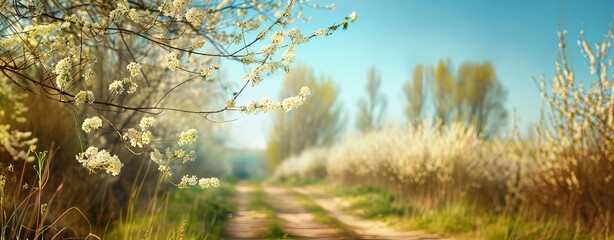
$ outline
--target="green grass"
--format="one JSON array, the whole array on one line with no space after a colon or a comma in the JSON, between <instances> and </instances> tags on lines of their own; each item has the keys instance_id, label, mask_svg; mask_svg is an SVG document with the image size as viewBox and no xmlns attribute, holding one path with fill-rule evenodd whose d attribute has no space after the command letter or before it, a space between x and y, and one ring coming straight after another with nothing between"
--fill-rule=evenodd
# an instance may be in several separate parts
<instances>
[{"instance_id":1,"label":"green grass","mask_svg":"<svg viewBox=\"0 0 614 240\"><path fill-rule=\"evenodd\" d=\"M255 190L251 195L251 199L249 207L250 210L264 212L267 216L269 220L268 227L268 234L267 239L293 239L282 229L280 220L277 217L275 211L272 207L267 201L267 197L263 190L261 185L251 181L251 184Z\"/></svg>"},{"instance_id":2,"label":"green grass","mask_svg":"<svg viewBox=\"0 0 614 240\"><path fill-rule=\"evenodd\" d=\"M175 189L159 197L156 204L151 203L149 207L139 207L136 209L149 209L141 212L129 213L134 215L125 217L113 229L105 238L112 239L219 239L229 215L237 206L230 200L234 194L234 188L227 183L223 183L219 188L202 190L200 189Z\"/></svg>"},{"instance_id":3,"label":"green grass","mask_svg":"<svg viewBox=\"0 0 614 240\"><path fill-rule=\"evenodd\" d=\"M330 192L349 201L350 205L348 210L368 218L381 220L409 230L424 230L428 232L435 233L460 239L591 239L576 227L565 227L552 221L530 221L512 213L502 212L493 212L482 210L460 201L451 201L431 209L424 209L412 204L410 200L395 196L392 192L380 188L368 187L354 187Z\"/></svg>"},{"instance_id":4,"label":"green grass","mask_svg":"<svg viewBox=\"0 0 614 240\"><path fill-rule=\"evenodd\" d=\"M321 207L309 197L295 191L288 189L294 197L296 197L306 209L309 212L315 215L316 220L331 227L339 229L344 235L349 236L353 236L356 234L351 230L344 224L337 219L329 215L328 211Z\"/></svg>"}]
</instances>

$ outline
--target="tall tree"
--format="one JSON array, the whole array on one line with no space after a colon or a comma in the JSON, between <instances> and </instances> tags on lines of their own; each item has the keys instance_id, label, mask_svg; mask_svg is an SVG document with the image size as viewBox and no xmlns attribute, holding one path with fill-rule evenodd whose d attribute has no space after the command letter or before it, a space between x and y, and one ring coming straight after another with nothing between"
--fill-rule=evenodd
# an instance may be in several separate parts
<instances>
[{"instance_id":1,"label":"tall tree","mask_svg":"<svg viewBox=\"0 0 614 240\"><path fill-rule=\"evenodd\" d=\"M441 59L432 71L433 76L430 80L432 84L433 97L433 101L435 109L435 117L443 122L443 124L448 124L452 122L461 122L468 126L472 126L476 128L476 132L480 137L489 138L497 134L507 123L508 113L504 105L508 93L497 79L496 72L492 65L488 62L478 64L470 62L466 62L460 65L455 76L448 64Z\"/></svg>"},{"instance_id":2,"label":"tall tree","mask_svg":"<svg viewBox=\"0 0 614 240\"><path fill-rule=\"evenodd\" d=\"M497 79L495 70L489 62L485 62L481 64L474 64L466 63L467 67L474 70L463 72L459 72L459 79L467 79L464 83L465 89L464 100L468 116L464 118L471 124L475 126L478 134L485 138L489 138L498 132L506 123L508 114L504 106L505 101L507 96L507 92Z\"/></svg>"},{"instance_id":3,"label":"tall tree","mask_svg":"<svg viewBox=\"0 0 614 240\"><path fill-rule=\"evenodd\" d=\"M450 70L449 62L444 62L443 60L439 60L431 75L432 76L431 80L433 93L433 104L435 112L435 118L441 120L444 125L449 123L452 119L452 114L454 97L454 79L452 74Z\"/></svg>"},{"instance_id":4,"label":"tall tree","mask_svg":"<svg viewBox=\"0 0 614 240\"><path fill-rule=\"evenodd\" d=\"M387 105L386 97L380 92L381 84L381 77L374 65L373 65L368 72L367 83L366 87L367 97L359 100L359 114L357 120L357 126L361 131L366 132L381 128L383 116Z\"/></svg>"},{"instance_id":5,"label":"tall tree","mask_svg":"<svg viewBox=\"0 0 614 240\"><path fill-rule=\"evenodd\" d=\"M410 123L415 125L419 123L423 117L423 113L425 104L425 100L426 96L424 82L424 67L421 65L417 65L414 69L412 73L412 78L411 83L409 79L404 83L403 87L403 91L406 98L408 102L408 106L406 107L405 112L407 118Z\"/></svg>"},{"instance_id":6,"label":"tall tree","mask_svg":"<svg viewBox=\"0 0 614 240\"><path fill-rule=\"evenodd\" d=\"M331 144L338 136L341 129L341 109L338 103L338 90L331 79L324 77L317 78L311 70L305 66L301 66L294 69L285 76L283 88L280 93L280 98L293 97L301 86L308 86L312 91L311 95L300 108L288 113L276 113L267 144L267 155L269 162L269 166L272 170L282 161L290 156L300 154L303 150L313 146L319 146Z\"/></svg>"}]
</instances>

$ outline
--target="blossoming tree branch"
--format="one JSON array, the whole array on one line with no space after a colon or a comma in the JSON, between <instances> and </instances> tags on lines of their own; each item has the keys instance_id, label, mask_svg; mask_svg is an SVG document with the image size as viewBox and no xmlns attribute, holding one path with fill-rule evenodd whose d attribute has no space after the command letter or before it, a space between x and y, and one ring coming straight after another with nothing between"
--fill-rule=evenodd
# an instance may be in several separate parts
<instances>
[{"instance_id":1,"label":"blossoming tree branch","mask_svg":"<svg viewBox=\"0 0 614 240\"><path fill-rule=\"evenodd\" d=\"M216 0L100 1L19 1L0 0L0 96L11 105L0 112L1 116L10 115L10 121L0 123L0 150L8 152L13 158L29 160L23 149L37 141L28 131L16 129L10 123L27 121L21 115L28 109L23 100L30 94L67 105L82 114L81 134L92 136L103 130L112 131L127 150L136 155L147 154L157 166L163 177L169 181L174 166L196 160L194 145L198 137L198 130L190 127L178 130L172 141L155 135L156 118L164 112L197 115L212 122L210 116L227 111L258 113L276 111L289 111L301 105L311 92L306 86L298 90L298 95L278 102L266 98L241 104L235 101L249 86L256 86L273 72L290 70L296 48L318 37L325 37L340 29L345 29L357 19L354 13L327 27L307 33L291 26L296 22L310 20L302 14L305 8L335 9L334 5L319 6L303 0L274 1L238 0ZM222 59L240 62L248 69L233 96L220 102L217 106L171 105L167 101L174 93L186 88L202 89L202 82L214 81ZM119 175L124 163L101 144L84 148L75 159L91 172L103 171L112 175ZM198 186L202 188L217 187L219 179L186 175L176 185L180 188ZM193 97L212 92L197 91ZM117 66L112 74L108 74L110 66ZM121 113L129 117L120 118Z\"/></svg>"}]
</instances>

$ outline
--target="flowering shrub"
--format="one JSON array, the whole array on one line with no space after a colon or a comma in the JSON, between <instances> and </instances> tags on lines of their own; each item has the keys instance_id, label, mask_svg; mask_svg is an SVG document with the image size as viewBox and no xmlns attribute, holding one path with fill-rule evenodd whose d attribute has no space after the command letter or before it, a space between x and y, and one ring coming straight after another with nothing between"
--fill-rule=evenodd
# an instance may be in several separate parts
<instances>
[{"instance_id":1,"label":"flowering shrub","mask_svg":"<svg viewBox=\"0 0 614 240\"><path fill-rule=\"evenodd\" d=\"M290 27L295 21L306 20L301 9L305 6L320 8L308 1L296 0L272 2L213 0L200 1L182 0L163 0L143 2L118 1L83 4L79 1L20 1L0 0L0 12L5 20L1 28L0 47L1 97L5 97L16 106L15 116L26 108L19 105L22 98L17 89L54 101L70 105L79 110L83 120L81 127L89 142L99 144L82 148L84 152L76 155L76 159L91 171L102 170L117 176L124 165L114 149L115 140L120 141L127 150L136 155L149 155L164 177L171 176L174 163L184 163L195 159L193 145L200 133L196 128L161 130L152 127L155 121L165 121L163 113L192 114L207 120L213 115L228 111L255 113L273 111L289 111L301 105L310 93L307 87L302 88L298 96L288 98L278 103L268 100L237 105L236 100L248 85L255 86L262 82L266 76L279 70L289 71L296 48L309 42L312 38L328 36L340 28L347 29L349 23L356 21L356 12L338 22L309 34ZM245 81L232 97L224 96L226 101L209 103L206 97L218 94L206 89L216 89L206 83L220 68L221 58L242 63L250 71L241 78ZM0 134L1 150L17 158L24 158L19 148L37 141L25 132L11 131L11 125L1 125ZM174 184L180 187L199 186L216 186L215 181L203 178L204 184L193 184L192 176L185 176L181 182ZM186 104L181 101L174 101L168 96L178 93L184 98L201 99L209 104ZM324 9L334 9L335 5L327 5Z\"/></svg>"},{"instance_id":2,"label":"flowering shrub","mask_svg":"<svg viewBox=\"0 0 614 240\"><path fill-rule=\"evenodd\" d=\"M433 125L422 123L415 127L410 125L407 129L389 128L359 136L329 149L310 149L297 156L289 158L280 165L273 176L279 179L288 179L293 177L303 180L321 179L327 176L349 184L372 185L389 188L426 204L437 204L441 202L467 196L474 200L489 204L488 206L501 208L513 204L517 204L520 198L518 191L525 184L517 178L527 161L521 150L523 144L512 144L508 141L496 140L485 142L476 135L473 128L466 128L460 123L442 127L439 122Z\"/></svg>"},{"instance_id":3,"label":"flowering shrub","mask_svg":"<svg viewBox=\"0 0 614 240\"><path fill-rule=\"evenodd\" d=\"M609 54L614 36L614 30L611 25L601 42L596 42L593 49L588 42L582 30L577 41L588 66L590 75L594 80L588 86L589 81L581 81L577 79L565 41L567 32L560 32L560 49L555 66L555 77L549 82L543 76L539 86L542 96L552 111L537 132L538 140L541 146L537 155L538 160L531 173L531 182L529 190L530 202L541 211L560 216L572 222L578 222L597 234L611 234L614 224L612 217L614 213L614 184L612 180L614 173L614 78L610 70L614 61ZM563 206L567 211L560 211Z\"/></svg>"},{"instance_id":4,"label":"flowering shrub","mask_svg":"<svg viewBox=\"0 0 614 240\"><path fill-rule=\"evenodd\" d=\"M327 164L330 154L330 150L326 148L312 148L304 151L298 156L291 157L283 161L276 169L274 173L273 178L281 180L285 180L295 178L300 181L319 180L324 179L327 175Z\"/></svg>"}]
</instances>

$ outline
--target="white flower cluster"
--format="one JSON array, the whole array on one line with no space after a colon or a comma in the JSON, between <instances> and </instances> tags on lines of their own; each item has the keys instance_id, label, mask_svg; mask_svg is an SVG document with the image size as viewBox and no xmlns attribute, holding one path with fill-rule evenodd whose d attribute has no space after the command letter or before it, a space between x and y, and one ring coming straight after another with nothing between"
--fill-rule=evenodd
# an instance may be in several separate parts
<instances>
[{"instance_id":1,"label":"white flower cluster","mask_svg":"<svg viewBox=\"0 0 614 240\"><path fill-rule=\"evenodd\" d=\"M83 79L85 80L86 84L91 84L92 81L95 75L94 71L91 69L87 69L82 75Z\"/></svg>"},{"instance_id":2,"label":"white flower cluster","mask_svg":"<svg viewBox=\"0 0 614 240\"><path fill-rule=\"evenodd\" d=\"M351 22L355 22L357 18L357 14L355 11L353 12L349 15L349 20L350 18Z\"/></svg>"},{"instance_id":3,"label":"white flower cluster","mask_svg":"<svg viewBox=\"0 0 614 240\"><path fill-rule=\"evenodd\" d=\"M82 126L82 130L87 133L91 132L91 130L100 128L102 125L102 121L99 117L95 116L96 117L87 118L83 121Z\"/></svg>"},{"instance_id":4,"label":"white flower cluster","mask_svg":"<svg viewBox=\"0 0 614 240\"><path fill-rule=\"evenodd\" d=\"M142 131L144 131L148 128L152 126L155 122L155 118L153 117L145 117L141 119L139 123L139 127L140 127Z\"/></svg>"},{"instance_id":5,"label":"white flower cluster","mask_svg":"<svg viewBox=\"0 0 614 240\"><path fill-rule=\"evenodd\" d=\"M323 29L318 29L313 31L313 35L319 37L324 37L326 36L328 31L326 30L328 29L321 28Z\"/></svg>"},{"instance_id":6,"label":"white flower cluster","mask_svg":"<svg viewBox=\"0 0 614 240\"><path fill-rule=\"evenodd\" d=\"M516 200L519 196L515 190L524 186L526 177L523 171L529 164L534 163L525 148L530 146L522 144L515 145L506 140L493 140L486 143L480 139L473 128L467 128L461 123L455 123L445 127L438 123L432 125L424 123L415 126L411 125L407 129L387 128L354 137L343 143L334 145L330 148L314 148L284 160L275 172L274 177L278 179L297 178L303 180L321 179L328 175L332 179L349 179L354 184L388 187L402 187L408 193L415 191L417 196L437 196L443 188L446 194L452 194L447 189L462 189L463 194L467 194L466 189L482 189L477 193L494 194L507 198L506 201ZM459 173L463 174L459 182Z\"/></svg>"},{"instance_id":7,"label":"white flower cluster","mask_svg":"<svg viewBox=\"0 0 614 240\"><path fill-rule=\"evenodd\" d=\"M279 47L283 44L284 40L284 33L283 31L279 31L272 34L271 39L273 44L277 47Z\"/></svg>"},{"instance_id":8,"label":"white flower cluster","mask_svg":"<svg viewBox=\"0 0 614 240\"><path fill-rule=\"evenodd\" d=\"M214 64L206 68L202 68L200 71L200 75L203 77L207 77L211 75L215 70L219 69L220 66L218 64Z\"/></svg>"},{"instance_id":9,"label":"white flower cluster","mask_svg":"<svg viewBox=\"0 0 614 240\"><path fill-rule=\"evenodd\" d=\"M282 61L288 62L290 63L294 62L295 56L295 47L293 46L289 46L284 52L284 53L282 56Z\"/></svg>"},{"instance_id":10,"label":"white flower cluster","mask_svg":"<svg viewBox=\"0 0 614 240\"><path fill-rule=\"evenodd\" d=\"M310 89L304 85L300 90L298 95L284 99L281 103L274 102L267 98L264 98L257 102L253 101L246 103L242 110L249 114L254 114L268 112L275 112L284 110L284 111L288 112L298 107L303 104L306 99L310 94Z\"/></svg>"},{"instance_id":11,"label":"white flower cluster","mask_svg":"<svg viewBox=\"0 0 614 240\"><path fill-rule=\"evenodd\" d=\"M181 146L188 144L194 143L198 138L197 133L198 135L198 131L195 129L189 129L189 130L181 132L179 137L177 139L178 144Z\"/></svg>"},{"instance_id":12,"label":"white flower cluster","mask_svg":"<svg viewBox=\"0 0 614 240\"><path fill-rule=\"evenodd\" d=\"M35 160L33 156L28 156L27 152L23 149L34 144L39 140L32 137L32 132L22 132L16 129L11 130L11 125L5 124L0 124L0 151L5 152L12 156L13 160L17 160L22 159L28 162ZM4 113L0 110L0 118Z\"/></svg>"},{"instance_id":13,"label":"white flower cluster","mask_svg":"<svg viewBox=\"0 0 614 240\"><path fill-rule=\"evenodd\" d=\"M334 24L327 28L324 28L314 31L312 36L310 37L302 35L298 29L294 28L286 32L280 31L274 32L271 36L271 44L260 47L260 54L265 57L261 59L256 59L253 54L247 51L241 59L244 64L260 63L260 65L254 68L248 73L241 77L245 80L252 81L253 87L262 81L262 74L267 71L272 73L279 69L289 71L289 64L295 61L295 51L297 45L307 43L311 37L322 37L330 35L335 31L342 26L346 29L349 22L354 22L356 19L356 13L354 12L344 19L343 24ZM292 8L291 2L283 11L276 11L275 16L282 26L293 21L290 12ZM276 55L278 50L284 47L284 40L286 36L292 40L286 47L280 61L269 61ZM258 32L257 40L264 40L269 30ZM246 29L248 22L238 22L235 24L242 29ZM329 5L327 9L335 9L334 5ZM297 18L301 18L301 11ZM266 21L265 18L260 21Z\"/></svg>"},{"instance_id":14,"label":"white flower cluster","mask_svg":"<svg viewBox=\"0 0 614 240\"><path fill-rule=\"evenodd\" d=\"M132 147L136 147L143 148L143 147L148 145L152 142L153 138L153 135L151 131L139 131L133 128L129 128L126 133L122 136L123 140L130 140L130 143Z\"/></svg>"},{"instance_id":15,"label":"white flower cluster","mask_svg":"<svg viewBox=\"0 0 614 240\"><path fill-rule=\"evenodd\" d=\"M183 164L193 161L196 159L196 152L193 150L192 150L188 153L184 152L186 151L182 149L179 149L175 150L173 157L180 159ZM170 149L167 150L170 151Z\"/></svg>"},{"instance_id":16,"label":"white flower cluster","mask_svg":"<svg viewBox=\"0 0 614 240\"><path fill-rule=\"evenodd\" d=\"M168 179L172 174L172 172L169 166L167 165L159 165L158 170L159 171L161 172L163 180L164 179Z\"/></svg>"},{"instance_id":17,"label":"white flower cluster","mask_svg":"<svg viewBox=\"0 0 614 240\"><path fill-rule=\"evenodd\" d=\"M190 8L185 14L185 16L186 20L192 24L197 27L200 26L203 21L205 17L205 13L201 10L194 8Z\"/></svg>"},{"instance_id":18,"label":"white flower cluster","mask_svg":"<svg viewBox=\"0 0 614 240\"><path fill-rule=\"evenodd\" d=\"M173 70L173 71L179 66L180 62L179 58L178 60L179 51L172 51L165 57L167 64L168 69Z\"/></svg>"},{"instance_id":19,"label":"white flower cluster","mask_svg":"<svg viewBox=\"0 0 614 240\"><path fill-rule=\"evenodd\" d=\"M129 70L130 74L132 77L136 77L140 72L141 71L141 67L139 63L135 62L132 62L127 65L126 69Z\"/></svg>"},{"instance_id":20,"label":"white flower cluster","mask_svg":"<svg viewBox=\"0 0 614 240\"><path fill-rule=\"evenodd\" d=\"M84 152L80 153L76 155L76 159L86 168L92 172L99 169L104 170L108 173L110 173L114 176L119 174L123 165L119 159L116 154L112 156L105 150L100 150L95 147L90 147Z\"/></svg>"},{"instance_id":21,"label":"white flower cluster","mask_svg":"<svg viewBox=\"0 0 614 240\"><path fill-rule=\"evenodd\" d=\"M113 93L118 95L123 93L126 87L128 88L126 92L131 94L132 93L136 92L138 85L131 77L127 77L120 80L116 80L109 84L109 88L107 89Z\"/></svg>"},{"instance_id":22,"label":"white flower cluster","mask_svg":"<svg viewBox=\"0 0 614 240\"><path fill-rule=\"evenodd\" d=\"M204 46L205 44L205 40L204 38L200 38L195 42L193 43L191 48L189 49L192 51L193 51Z\"/></svg>"},{"instance_id":23,"label":"white flower cluster","mask_svg":"<svg viewBox=\"0 0 614 240\"><path fill-rule=\"evenodd\" d=\"M72 67L71 61L71 57L66 57L58 62L55 66L55 67L52 73L57 74L56 79L56 84L58 88L63 89L67 86L66 85L70 82L71 75L70 77L70 71Z\"/></svg>"},{"instance_id":24,"label":"white flower cluster","mask_svg":"<svg viewBox=\"0 0 614 240\"><path fill-rule=\"evenodd\" d=\"M192 149L188 154L182 149L178 149L173 152L170 148L166 148L164 154L159 151L159 150L154 148L150 155L150 159L159 166L158 169L163 175L163 176L170 177L172 174L170 166L170 163L176 160L180 160L184 164L188 162L191 162L195 160L197 156L196 152Z\"/></svg>"},{"instance_id":25,"label":"white flower cluster","mask_svg":"<svg viewBox=\"0 0 614 240\"><path fill-rule=\"evenodd\" d=\"M81 91L75 95L74 99L74 103L77 104L89 103L89 104L93 103L94 99L94 95L92 91Z\"/></svg>"},{"instance_id":26,"label":"white flower cluster","mask_svg":"<svg viewBox=\"0 0 614 240\"><path fill-rule=\"evenodd\" d=\"M301 34L298 28L294 28L287 32L288 37L291 39L293 45L302 44L307 43L309 40L309 38Z\"/></svg>"},{"instance_id":27,"label":"white flower cluster","mask_svg":"<svg viewBox=\"0 0 614 240\"><path fill-rule=\"evenodd\" d=\"M182 177L181 181L178 185L179 189L183 189L191 187L198 185L201 189L212 188L216 188L219 186L220 182L218 178L202 178L198 179L195 175L189 176L187 175Z\"/></svg>"},{"instance_id":28,"label":"white flower cluster","mask_svg":"<svg viewBox=\"0 0 614 240\"><path fill-rule=\"evenodd\" d=\"M148 21L153 18L150 11L148 10L142 10L130 9L128 13L129 18L133 21L137 23L143 23Z\"/></svg>"},{"instance_id":29,"label":"white flower cluster","mask_svg":"<svg viewBox=\"0 0 614 240\"><path fill-rule=\"evenodd\" d=\"M157 9L162 12L165 16L177 18L177 19L181 20L183 16L186 6L192 2L192 0L174 0L171 2L165 0ZM194 8L190 8L185 14L185 18L190 22L195 25L199 25L202 23L202 19L206 16L205 13L200 10ZM205 1L208 2L210 1ZM202 18L201 16L202 13Z\"/></svg>"},{"instance_id":30,"label":"white flower cluster","mask_svg":"<svg viewBox=\"0 0 614 240\"><path fill-rule=\"evenodd\" d=\"M110 12L109 21L112 22L119 23L123 15L129 12L128 2L124 0L121 0L117 2L117 7L113 10Z\"/></svg>"}]
</instances>

